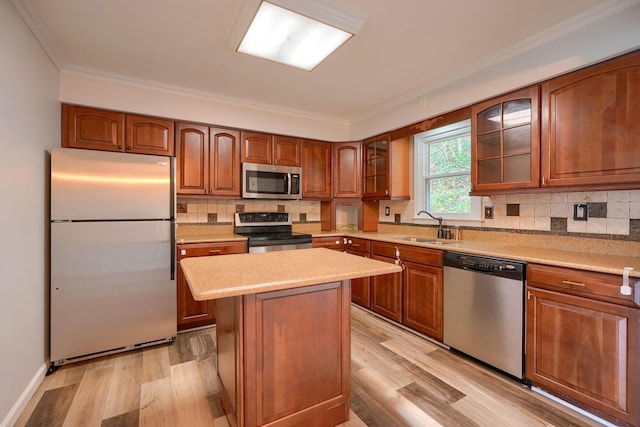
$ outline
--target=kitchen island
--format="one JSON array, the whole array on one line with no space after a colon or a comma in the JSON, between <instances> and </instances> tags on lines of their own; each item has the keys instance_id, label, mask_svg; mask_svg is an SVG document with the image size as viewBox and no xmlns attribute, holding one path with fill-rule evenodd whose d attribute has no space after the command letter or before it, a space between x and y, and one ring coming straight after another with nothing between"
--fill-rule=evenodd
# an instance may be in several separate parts
<instances>
[{"instance_id":1,"label":"kitchen island","mask_svg":"<svg viewBox=\"0 0 640 427\"><path fill-rule=\"evenodd\" d=\"M289 251L191 258L181 260L181 266L195 300L217 299L217 373L224 408L231 426L288 425L331 426L347 421L349 416L350 382L350 279L400 272L399 266L322 248Z\"/></svg>"}]
</instances>

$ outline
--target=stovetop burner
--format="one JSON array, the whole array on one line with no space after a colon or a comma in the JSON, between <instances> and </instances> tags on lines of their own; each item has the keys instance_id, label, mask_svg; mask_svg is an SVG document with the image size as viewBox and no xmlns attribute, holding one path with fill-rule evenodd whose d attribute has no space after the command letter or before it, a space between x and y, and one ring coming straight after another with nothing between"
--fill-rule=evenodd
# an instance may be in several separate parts
<instances>
[{"instance_id":1,"label":"stovetop burner","mask_svg":"<svg viewBox=\"0 0 640 427\"><path fill-rule=\"evenodd\" d=\"M300 244L311 244L312 238L310 234L304 233L292 232L292 221L289 213L277 212L250 212L246 213L235 213L234 233L248 237L249 247L262 246L268 246Z\"/></svg>"}]
</instances>

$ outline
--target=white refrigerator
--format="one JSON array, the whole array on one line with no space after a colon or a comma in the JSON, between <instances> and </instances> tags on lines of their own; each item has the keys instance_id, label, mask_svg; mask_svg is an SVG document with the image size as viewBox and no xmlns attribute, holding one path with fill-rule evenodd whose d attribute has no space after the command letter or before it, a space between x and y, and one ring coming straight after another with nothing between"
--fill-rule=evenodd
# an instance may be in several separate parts
<instances>
[{"instance_id":1,"label":"white refrigerator","mask_svg":"<svg viewBox=\"0 0 640 427\"><path fill-rule=\"evenodd\" d=\"M53 148L51 154L51 246L50 371L63 364L160 343L174 341L176 336L175 221L174 158L168 157L61 148Z\"/></svg>"}]
</instances>

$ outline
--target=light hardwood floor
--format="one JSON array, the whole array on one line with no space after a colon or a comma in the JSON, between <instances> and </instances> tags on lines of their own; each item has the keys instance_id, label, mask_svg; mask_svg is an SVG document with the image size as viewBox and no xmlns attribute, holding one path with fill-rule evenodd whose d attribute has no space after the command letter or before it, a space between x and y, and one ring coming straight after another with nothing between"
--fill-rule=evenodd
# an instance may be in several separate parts
<instances>
[{"instance_id":1,"label":"light hardwood floor","mask_svg":"<svg viewBox=\"0 0 640 427\"><path fill-rule=\"evenodd\" d=\"M595 422L531 391L519 383L382 320L352 305L352 385L351 418L343 427L362 426L597 426ZM44 380L18 420L15 426L127 427L134 426L173 427L228 426L221 407L215 373L215 327L179 334L176 343L106 357L64 366Z\"/></svg>"}]
</instances>

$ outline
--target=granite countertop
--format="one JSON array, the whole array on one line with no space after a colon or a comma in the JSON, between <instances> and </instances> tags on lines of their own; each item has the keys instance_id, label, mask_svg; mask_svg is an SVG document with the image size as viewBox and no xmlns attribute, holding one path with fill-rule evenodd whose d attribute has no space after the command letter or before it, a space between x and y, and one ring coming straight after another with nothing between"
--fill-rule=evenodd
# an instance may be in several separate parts
<instances>
[{"instance_id":1,"label":"granite countertop","mask_svg":"<svg viewBox=\"0 0 640 427\"><path fill-rule=\"evenodd\" d=\"M349 279L400 272L401 268L393 264L387 263L324 248L315 248L290 251L227 255L221 256L187 258L179 261L194 298L199 301L234 296L296 288L300 287Z\"/></svg>"},{"instance_id":2,"label":"granite countertop","mask_svg":"<svg viewBox=\"0 0 640 427\"><path fill-rule=\"evenodd\" d=\"M622 256L618 255L555 249L495 242L473 240L456 242L450 240L441 241L435 244L431 243L413 242L401 239L404 235L376 232L351 232L320 231L310 233L315 237L326 237L347 236L398 244L409 245L461 252L479 255L497 257L529 262L621 275L625 266L635 268L630 273L630 277L640 277L640 249L637 256ZM216 232L206 232L186 233L178 233L178 244L187 243L219 242L226 241L241 241L247 239L230 231Z\"/></svg>"},{"instance_id":3,"label":"granite countertop","mask_svg":"<svg viewBox=\"0 0 640 427\"><path fill-rule=\"evenodd\" d=\"M400 236L396 234L359 232L350 232L348 236L399 244L418 246L485 256L504 258L521 261L601 272L621 275L625 266L635 268L630 273L630 277L640 277L640 252L638 257L622 256L610 254L592 253L515 245L494 242L442 240L435 243L429 243L413 242L399 239ZM329 237L333 234L325 234Z\"/></svg>"}]
</instances>

